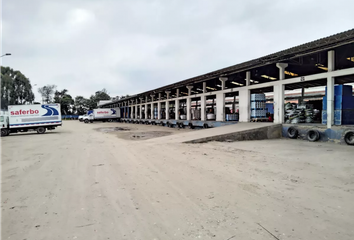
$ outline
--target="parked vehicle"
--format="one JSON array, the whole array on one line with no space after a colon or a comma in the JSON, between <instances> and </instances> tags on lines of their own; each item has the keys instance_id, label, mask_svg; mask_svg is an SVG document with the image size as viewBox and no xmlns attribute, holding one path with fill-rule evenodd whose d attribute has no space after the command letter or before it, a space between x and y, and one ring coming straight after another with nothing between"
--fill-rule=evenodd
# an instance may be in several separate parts
<instances>
[{"instance_id":1,"label":"parked vehicle","mask_svg":"<svg viewBox=\"0 0 354 240\"><path fill-rule=\"evenodd\" d=\"M84 115L80 115L78 118L79 121L82 122L84 121L84 117L88 115L86 114Z\"/></svg>"},{"instance_id":2,"label":"parked vehicle","mask_svg":"<svg viewBox=\"0 0 354 240\"><path fill-rule=\"evenodd\" d=\"M78 119L80 122L83 122L85 118L89 115L93 113L93 110L89 110L88 112L87 110L87 113L83 115L80 115Z\"/></svg>"},{"instance_id":3,"label":"parked vehicle","mask_svg":"<svg viewBox=\"0 0 354 240\"><path fill-rule=\"evenodd\" d=\"M109 108L98 108L100 109L95 109L89 114L83 118L84 122L87 123L95 121L104 121L102 122L108 121L106 122L118 121L120 118L120 109L118 108L113 109Z\"/></svg>"},{"instance_id":4,"label":"parked vehicle","mask_svg":"<svg viewBox=\"0 0 354 240\"><path fill-rule=\"evenodd\" d=\"M37 131L37 133L42 134L46 132L46 130L54 130L57 126L61 126L62 122L60 104L44 104L42 105L12 105L8 107L8 111L1 111L1 116L0 120L1 128L1 136L7 136L11 133L25 132L32 131Z\"/></svg>"}]
</instances>

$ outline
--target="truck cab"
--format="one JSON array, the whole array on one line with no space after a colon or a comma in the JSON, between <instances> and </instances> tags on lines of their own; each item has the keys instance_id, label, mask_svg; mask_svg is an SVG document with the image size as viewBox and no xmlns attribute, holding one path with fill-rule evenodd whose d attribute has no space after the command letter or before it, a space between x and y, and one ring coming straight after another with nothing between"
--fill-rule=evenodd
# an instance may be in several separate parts
<instances>
[{"instance_id":1,"label":"truck cab","mask_svg":"<svg viewBox=\"0 0 354 240\"><path fill-rule=\"evenodd\" d=\"M80 115L78 118L79 121L82 122L84 121L85 116L88 116L86 114L84 115Z\"/></svg>"},{"instance_id":2,"label":"truck cab","mask_svg":"<svg viewBox=\"0 0 354 240\"><path fill-rule=\"evenodd\" d=\"M9 133L8 129L9 121L8 112L6 111L1 111L0 114L0 122L1 132L1 136L7 136Z\"/></svg>"}]
</instances>

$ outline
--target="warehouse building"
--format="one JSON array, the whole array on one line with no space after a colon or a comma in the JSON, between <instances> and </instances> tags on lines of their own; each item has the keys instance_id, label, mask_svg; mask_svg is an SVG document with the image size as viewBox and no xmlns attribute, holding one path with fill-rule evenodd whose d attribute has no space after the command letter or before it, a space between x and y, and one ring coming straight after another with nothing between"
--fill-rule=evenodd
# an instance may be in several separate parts
<instances>
[{"instance_id":1,"label":"warehouse building","mask_svg":"<svg viewBox=\"0 0 354 240\"><path fill-rule=\"evenodd\" d=\"M140 123L148 123L166 125L179 125L210 127L255 120L267 119L270 113L275 123L285 123L290 120L286 112L286 102L289 98L285 91L294 90L299 90L300 94L299 101L305 101L308 96L304 93L309 89L319 87L326 87L326 91L321 93L320 100L321 123L332 129L332 125L354 124L354 102L353 91L351 83L354 83L354 29L324 38L243 63L221 69L144 92L122 99L117 99L100 105L100 107L120 107L121 111L122 121L130 121Z\"/></svg>"}]
</instances>

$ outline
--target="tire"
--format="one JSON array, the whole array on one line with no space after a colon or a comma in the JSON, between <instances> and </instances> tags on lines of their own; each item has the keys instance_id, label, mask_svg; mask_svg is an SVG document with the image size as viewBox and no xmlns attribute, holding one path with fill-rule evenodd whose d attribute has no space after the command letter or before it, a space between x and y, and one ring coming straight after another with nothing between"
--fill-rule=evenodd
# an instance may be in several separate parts
<instances>
[{"instance_id":1,"label":"tire","mask_svg":"<svg viewBox=\"0 0 354 240\"><path fill-rule=\"evenodd\" d=\"M8 134L8 130L6 129L1 129L1 137L9 135Z\"/></svg>"},{"instance_id":2,"label":"tire","mask_svg":"<svg viewBox=\"0 0 354 240\"><path fill-rule=\"evenodd\" d=\"M112 119L108 119L108 122L112 122L113 120Z\"/></svg>"},{"instance_id":3,"label":"tire","mask_svg":"<svg viewBox=\"0 0 354 240\"><path fill-rule=\"evenodd\" d=\"M349 131L345 133L344 137L344 141L345 141L347 145L351 145L354 146L354 131Z\"/></svg>"},{"instance_id":4,"label":"tire","mask_svg":"<svg viewBox=\"0 0 354 240\"><path fill-rule=\"evenodd\" d=\"M86 119L85 118L84 123L89 123L89 121L90 120Z\"/></svg>"},{"instance_id":5,"label":"tire","mask_svg":"<svg viewBox=\"0 0 354 240\"><path fill-rule=\"evenodd\" d=\"M191 124L193 123L189 123L188 127L189 129L193 129L195 127Z\"/></svg>"},{"instance_id":6,"label":"tire","mask_svg":"<svg viewBox=\"0 0 354 240\"><path fill-rule=\"evenodd\" d=\"M314 142L318 140L320 137L320 133L316 130L309 130L307 133L307 138L310 142Z\"/></svg>"},{"instance_id":7,"label":"tire","mask_svg":"<svg viewBox=\"0 0 354 240\"><path fill-rule=\"evenodd\" d=\"M204 130L205 129L209 128L208 124L205 123L203 126Z\"/></svg>"},{"instance_id":8,"label":"tire","mask_svg":"<svg viewBox=\"0 0 354 240\"><path fill-rule=\"evenodd\" d=\"M298 130L294 127L289 127L287 131L287 133L288 137L292 139L296 139L298 136Z\"/></svg>"},{"instance_id":9,"label":"tire","mask_svg":"<svg viewBox=\"0 0 354 240\"><path fill-rule=\"evenodd\" d=\"M83 122L83 119L79 119L79 122Z\"/></svg>"},{"instance_id":10,"label":"tire","mask_svg":"<svg viewBox=\"0 0 354 240\"><path fill-rule=\"evenodd\" d=\"M37 133L40 134L44 134L46 132L46 128L42 127L38 127L37 129Z\"/></svg>"}]
</instances>

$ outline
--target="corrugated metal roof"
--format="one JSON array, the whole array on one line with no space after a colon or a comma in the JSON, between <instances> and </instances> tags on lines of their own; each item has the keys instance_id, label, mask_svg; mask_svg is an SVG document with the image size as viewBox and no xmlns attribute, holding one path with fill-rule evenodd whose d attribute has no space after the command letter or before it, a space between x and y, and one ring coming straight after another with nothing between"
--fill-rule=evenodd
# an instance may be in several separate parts
<instances>
[{"instance_id":1,"label":"corrugated metal roof","mask_svg":"<svg viewBox=\"0 0 354 240\"><path fill-rule=\"evenodd\" d=\"M283 61L308 54L331 49L340 46L348 44L354 42L354 29L352 29L347 31L336 34L294 47L281 51L259 58L224 68L201 75L158 88L134 95L127 98L119 100L113 102L118 102L126 100L144 95L156 93L169 90L180 87L190 84L193 84L204 81L217 78L221 75L225 74L229 74L246 71L250 69Z\"/></svg>"},{"instance_id":2,"label":"corrugated metal roof","mask_svg":"<svg viewBox=\"0 0 354 240\"><path fill-rule=\"evenodd\" d=\"M304 44L281 51L259 58L245 62L221 69L201 75L155 89L151 90L138 94L139 95L143 95L167 90L175 88L189 84L192 84L211 79L220 77L220 75L234 73L245 71L257 67L275 63L287 60L307 54L321 51L330 49L336 47L354 42L354 29L352 29L347 31L323 38Z\"/></svg>"}]
</instances>

